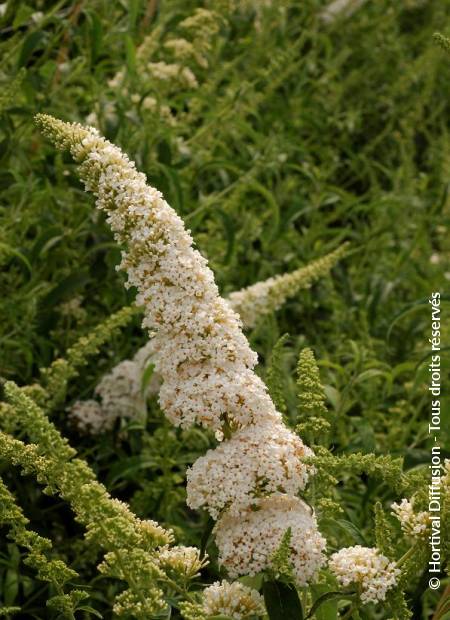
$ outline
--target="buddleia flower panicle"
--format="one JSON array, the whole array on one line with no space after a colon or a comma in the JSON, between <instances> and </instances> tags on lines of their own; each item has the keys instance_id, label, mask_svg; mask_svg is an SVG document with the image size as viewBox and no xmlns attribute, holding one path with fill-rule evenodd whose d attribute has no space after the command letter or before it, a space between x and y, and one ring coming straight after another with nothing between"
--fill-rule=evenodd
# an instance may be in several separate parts
<instances>
[{"instance_id":1,"label":"buddleia flower panicle","mask_svg":"<svg viewBox=\"0 0 450 620\"><path fill-rule=\"evenodd\" d=\"M124 607L122 614L137 612L136 618L143 620L150 615L161 611L166 605L163 592L157 579L164 576L158 565L157 558L158 547L170 543L172 538L170 534L153 522L140 520L121 502L112 499L85 463L77 459L67 462L59 462L56 456L40 456L35 445L27 445L0 431L0 451L3 459L14 465L19 465L25 473L34 475L39 483L45 485L45 492L51 494L60 496L69 503L75 514L75 519L87 529L86 538L93 547L106 552L103 561L98 568L106 576L123 579L129 588L116 599L118 604L127 596L131 603L139 601L139 607L135 606L127 612ZM66 597L54 602L60 606L67 603ZM140 608L145 611L141 614L137 613Z\"/></svg>"},{"instance_id":2,"label":"buddleia flower panicle","mask_svg":"<svg viewBox=\"0 0 450 620\"><path fill-rule=\"evenodd\" d=\"M37 445L28 445L0 431L0 452L5 461L21 466L24 472L35 476L39 483L45 485L45 492L57 495L69 503L74 512L76 520L84 526L86 531L85 538L92 547L105 552L104 558L98 568L105 576L120 579L128 586L117 598L114 610L119 615L136 617L143 620L167 607L162 584L167 581L169 572L177 579L187 581L195 576L203 565L199 558L199 552L190 548L177 547L173 552L168 548L173 539L172 533L151 520L143 520L135 516L126 503L111 497L104 486L98 482L94 473L84 461L74 457L76 452L69 446L43 412L25 393L10 381L5 386L5 392L21 428ZM66 595L53 602L56 607L69 604ZM59 572L62 578L64 568L61 564Z\"/></svg>"},{"instance_id":3,"label":"buddleia flower panicle","mask_svg":"<svg viewBox=\"0 0 450 620\"><path fill-rule=\"evenodd\" d=\"M192 506L209 502L208 509L216 516L226 508L215 529L220 555L219 560L232 576L269 569L272 557L289 527L292 531L292 561L295 578L301 586L314 576L324 560L322 551L325 545L310 509L294 495L304 487L311 468L302 464L300 458L312 454L301 441L285 428L264 384L254 371L257 360L242 331L240 318L220 295L206 260L193 247L193 241L182 221L157 190L147 186L145 178L119 149L100 136L95 129L62 122L45 115L38 115L37 119L44 132L61 148L68 148L76 161L85 187L96 195L98 208L105 211L116 240L125 247L120 267L128 273L128 285L138 290L137 303L145 309L143 325L151 331L155 366L163 381L159 396L161 407L173 424L184 428L196 423L232 437L194 466L190 478L190 495ZM206 486L228 479L235 484L224 486L224 492L216 499L207 496ZM255 497L277 494L260 500L253 512ZM247 479L240 479L243 471Z\"/></svg>"},{"instance_id":4,"label":"buddleia flower panicle","mask_svg":"<svg viewBox=\"0 0 450 620\"><path fill-rule=\"evenodd\" d=\"M265 615L265 609L263 597L255 590L237 582L230 583L224 580L220 582L215 582L204 590L202 594L202 600L200 604L184 603L181 607L182 615L185 620L203 620L211 617L222 616L235 620L248 620Z\"/></svg>"},{"instance_id":5,"label":"buddleia flower panicle","mask_svg":"<svg viewBox=\"0 0 450 620\"><path fill-rule=\"evenodd\" d=\"M312 348L306 347L300 353L297 368L297 373L298 377L297 384L299 391L298 395L299 403L299 411L306 417L317 415L323 417L327 416L327 409L325 403L325 394L321 383L319 371Z\"/></svg>"},{"instance_id":6,"label":"buddleia flower panicle","mask_svg":"<svg viewBox=\"0 0 450 620\"><path fill-rule=\"evenodd\" d=\"M182 221L157 190L146 185L146 179L119 149L100 136L94 128L84 128L76 123L68 124L46 115L37 115L37 122L59 148L68 149L79 164L80 175L87 189L96 195L98 208L105 211L116 240L128 248L122 255L121 269L128 273L128 285L138 289L137 303L145 309L144 326L154 331L155 365L163 380L160 396L160 403L168 418L177 426L187 427L195 423L218 430L228 421L243 426L265 419L280 419L263 383L253 371L257 358L243 335L239 318L220 296L207 262L193 246L193 240Z\"/></svg>"},{"instance_id":7,"label":"buddleia flower panicle","mask_svg":"<svg viewBox=\"0 0 450 620\"><path fill-rule=\"evenodd\" d=\"M312 349L307 347L301 350L299 357L297 368L298 404L298 417L301 422L296 426L296 432L306 437L312 442L317 437L321 437L323 442L323 437L330 430L331 425L327 418L330 418L325 403L325 395L320 378L319 370Z\"/></svg>"},{"instance_id":8,"label":"buddleia flower panicle","mask_svg":"<svg viewBox=\"0 0 450 620\"><path fill-rule=\"evenodd\" d=\"M112 545L141 545L148 549L153 549L160 545L169 544L173 539L172 533L150 520L141 520L132 513L127 504L110 496L105 487L97 481L95 474L83 459L75 458L76 452L48 419L40 408L17 386L9 380L4 387L5 393L23 432L27 434L34 443L28 446L2 432L2 454L7 458L39 476L39 481L47 485L51 492L58 493L71 504L78 520L87 527L89 536L101 540L103 547L110 538ZM120 524L122 530L120 539L114 537L113 528L105 532L104 525L109 521Z\"/></svg>"},{"instance_id":9,"label":"buddleia flower panicle","mask_svg":"<svg viewBox=\"0 0 450 620\"><path fill-rule=\"evenodd\" d=\"M381 554L377 548L369 548L358 545L353 547L344 548L330 556L329 567L341 585L347 588L355 587L363 603L384 601L388 591L396 586L401 571L396 566L395 562L391 562L387 557Z\"/></svg>"},{"instance_id":10,"label":"buddleia flower panicle","mask_svg":"<svg viewBox=\"0 0 450 620\"><path fill-rule=\"evenodd\" d=\"M235 517L225 513L218 521L215 527L216 542L219 552L219 564L224 567L232 578L244 575L255 575L262 571L270 571L274 568L272 563L288 529L291 531L289 560L292 566L292 573L297 586L305 586L312 580L325 561L324 551L325 541L318 531L316 520L310 507L298 498L285 495L279 495L260 500L257 508Z\"/></svg>"},{"instance_id":11,"label":"buddleia flower panicle","mask_svg":"<svg viewBox=\"0 0 450 620\"><path fill-rule=\"evenodd\" d=\"M393 513L400 522L401 528L405 535L411 538L426 538L430 527L430 514L426 511L415 512L412 502L405 498L399 503L393 503L391 507Z\"/></svg>"}]
</instances>

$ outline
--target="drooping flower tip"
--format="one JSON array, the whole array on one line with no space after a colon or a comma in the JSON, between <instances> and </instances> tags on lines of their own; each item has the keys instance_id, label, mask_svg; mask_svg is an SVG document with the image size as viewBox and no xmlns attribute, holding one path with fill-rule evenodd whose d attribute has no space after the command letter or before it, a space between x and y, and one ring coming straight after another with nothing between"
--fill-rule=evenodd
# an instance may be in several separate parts
<instances>
[{"instance_id":1,"label":"drooping flower tip","mask_svg":"<svg viewBox=\"0 0 450 620\"><path fill-rule=\"evenodd\" d=\"M400 572L395 563L390 561L375 548L369 548L358 545L353 547L344 548L333 554L329 561L329 567L343 587L356 586L360 588L362 603L384 601L388 591L396 585Z\"/></svg>"},{"instance_id":2,"label":"drooping flower tip","mask_svg":"<svg viewBox=\"0 0 450 620\"><path fill-rule=\"evenodd\" d=\"M58 149L69 149L77 139L80 140L91 132L98 132L93 128L86 128L78 123L68 123L47 114L41 113L35 114L35 122L41 130L43 134L53 142Z\"/></svg>"}]
</instances>

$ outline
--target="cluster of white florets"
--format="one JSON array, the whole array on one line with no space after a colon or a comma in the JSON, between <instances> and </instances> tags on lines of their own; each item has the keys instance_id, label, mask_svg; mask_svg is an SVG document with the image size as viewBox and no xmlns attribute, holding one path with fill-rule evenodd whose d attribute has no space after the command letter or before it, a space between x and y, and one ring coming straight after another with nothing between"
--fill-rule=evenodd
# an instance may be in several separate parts
<instances>
[{"instance_id":1,"label":"cluster of white florets","mask_svg":"<svg viewBox=\"0 0 450 620\"><path fill-rule=\"evenodd\" d=\"M294 576L299 585L305 585L323 563L324 542L309 508L293 494L305 486L309 470L301 462L301 458L312 453L285 428L264 384L254 371L257 359L242 332L239 317L220 296L207 262L193 246L193 241L182 221L157 190L146 185L146 179L120 150L98 135L96 130L83 128L76 124L69 125L48 117L41 117L41 124L60 146L69 148L80 165L80 175L87 189L93 191L97 198L97 207L103 210L118 242L129 248L122 255L121 268L128 273L128 285L138 289L137 303L144 308L144 325L152 332L155 366L163 380L159 401L168 418L177 426L186 427L196 423L215 430L236 433L217 449L217 458L210 452L191 473L193 494L202 492L201 474L207 472L220 481L219 467L223 468L223 479L232 479L217 502L211 498L208 508L218 515L220 509L231 508L222 514L216 526L219 561L232 575L251 574L270 568L272 560L287 530L292 530L289 547Z\"/></svg>"},{"instance_id":2,"label":"cluster of white florets","mask_svg":"<svg viewBox=\"0 0 450 620\"><path fill-rule=\"evenodd\" d=\"M216 542L220 552L220 562L227 570L230 576L234 578L243 575L254 575L262 571L271 569L274 555L280 547L286 533L290 528L289 557L293 575L298 586L304 586L313 578L324 562L325 541L318 531L315 518L310 507L298 498L280 494L259 501L258 509L251 509L236 517L226 513L220 518L215 527Z\"/></svg>"},{"instance_id":3,"label":"cluster of white florets","mask_svg":"<svg viewBox=\"0 0 450 620\"><path fill-rule=\"evenodd\" d=\"M159 563L166 573L177 578L183 578L187 580L191 580L199 575L201 570L208 562L200 557L200 549L193 547L176 546L172 547L166 547L159 551L158 556Z\"/></svg>"},{"instance_id":4,"label":"cluster of white florets","mask_svg":"<svg viewBox=\"0 0 450 620\"><path fill-rule=\"evenodd\" d=\"M257 502L262 497L282 493L293 495L304 489L313 468L302 461L313 454L311 450L303 444L300 438L280 423L267 423L259 425L247 427L236 432L229 440L225 441L213 450L208 450L205 456L199 458L187 473L187 504L194 509L205 507L215 520L225 508L233 516L237 516Z\"/></svg>"},{"instance_id":5,"label":"cluster of white florets","mask_svg":"<svg viewBox=\"0 0 450 620\"><path fill-rule=\"evenodd\" d=\"M107 431L112 429L117 419L122 418L134 419L145 410L145 404L150 395L157 394L160 386L160 376L153 374L147 384L143 385L144 372L151 362L153 353L153 344L150 340L145 346L140 349L132 359L122 361L107 374L103 376L96 388L95 393L99 400L77 401L70 410L70 417L79 430L84 433L95 434Z\"/></svg>"},{"instance_id":6,"label":"cluster of white florets","mask_svg":"<svg viewBox=\"0 0 450 620\"><path fill-rule=\"evenodd\" d=\"M391 507L394 515L396 516L400 523L402 531L411 538L422 538L427 536L430 522L430 515L427 511L415 512L413 506L412 502L406 499L402 499L400 503L393 503Z\"/></svg>"},{"instance_id":7,"label":"cluster of white florets","mask_svg":"<svg viewBox=\"0 0 450 620\"><path fill-rule=\"evenodd\" d=\"M118 241L129 245L120 267L128 272L128 285L138 288L137 303L145 308L144 326L156 331L153 341L155 365L164 382L160 394L160 404L173 424L185 427L198 423L219 430L225 422L243 426L266 419L280 419L262 381L253 371L257 359L241 330L239 318L219 295L214 279L205 259L192 246L193 242L182 221L156 190L147 186L145 175L137 172L134 165L119 149L100 137L95 130L72 125L71 152L81 162L80 171L86 187L97 195L97 206L108 213L108 220Z\"/></svg>"},{"instance_id":8,"label":"cluster of white florets","mask_svg":"<svg viewBox=\"0 0 450 620\"><path fill-rule=\"evenodd\" d=\"M92 399L82 401L78 401L74 403L69 412L69 417L73 423L82 434L91 434L95 435L101 432L105 429L105 415L100 403Z\"/></svg>"},{"instance_id":9,"label":"cluster of white florets","mask_svg":"<svg viewBox=\"0 0 450 620\"><path fill-rule=\"evenodd\" d=\"M203 591L200 603L182 602L180 608L182 616L185 620L206 620L209 618L225 617L234 620L252 620L265 614L265 609L263 597L257 591L238 582L230 583L224 580L223 581L214 583Z\"/></svg>"},{"instance_id":10,"label":"cluster of white florets","mask_svg":"<svg viewBox=\"0 0 450 620\"><path fill-rule=\"evenodd\" d=\"M344 548L332 555L329 561L329 567L343 587L355 586L363 603L377 602L385 600L387 591L395 586L400 572L395 563L390 561L375 548L369 548L358 545L353 547Z\"/></svg>"},{"instance_id":11,"label":"cluster of white florets","mask_svg":"<svg viewBox=\"0 0 450 620\"><path fill-rule=\"evenodd\" d=\"M163 61L148 63L146 68L150 77L157 80L173 82L178 82L182 88L187 88L194 89L198 87L198 82L194 74L190 68L176 63L167 63Z\"/></svg>"},{"instance_id":12,"label":"cluster of white florets","mask_svg":"<svg viewBox=\"0 0 450 620\"><path fill-rule=\"evenodd\" d=\"M203 600L202 609L206 615L210 616L219 615L227 616L236 620L245 620L245 619L263 615L265 612L263 597L255 590L245 586L239 582L229 583L224 580L221 582L217 582L205 589L203 593Z\"/></svg>"}]
</instances>

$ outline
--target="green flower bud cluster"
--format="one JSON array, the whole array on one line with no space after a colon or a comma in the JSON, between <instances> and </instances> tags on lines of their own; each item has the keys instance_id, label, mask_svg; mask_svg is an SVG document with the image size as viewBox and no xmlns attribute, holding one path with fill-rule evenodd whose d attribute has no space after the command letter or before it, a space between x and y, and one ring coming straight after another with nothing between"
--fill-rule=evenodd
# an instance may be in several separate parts
<instances>
[{"instance_id":1,"label":"green flower bud cluster","mask_svg":"<svg viewBox=\"0 0 450 620\"><path fill-rule=\"evenodd\" d=\"M33 443L28 445L4 432L0 432L0 453L5 461L22 468L23 472L34 476L48 494L58 495L70 504L76 519L86 530L86 541L106 554L98 568L103 575L125 582L128 587L117 597L114 609L116 614L126 617L147 618L167 607L165 591L173 587L174 565L170 567L170 578L164 569L168 546L173 540L172 534L151 520L141 520L133 514L126 504L111 497L104 486L98 482L94 473L84 461L75 457L75 451L46 417L42 410L19 388L11 381L5 385L5 394L21 431L27 434ZM63 583L77 575L58 561L48 564L41 557L43 549L50 541L43 542L32 534L21 533L21 537L17 542L26 546L31 544L41 555L32 555L36 566L46 580L61 579ZM69 599L62 593L51 604L64 606ZM187 571L179 558L180 580L186 581ZM189 571L192 567L192 557L189 558ZM193 578L198 573L190 571ZM177 557L182 558L179 551Z\"/></svg>"},{"instance_id":2,"label":"green flower bud cluster","mask_svg":"<svg viewBox=\"0 0 450 620\"><path fill-rule=\"evenodd\" d=\"M136 307L125 307L109 317L99 325L88 335L81 338L67 351L64 359L60 358L54 361L48 369L44 369L41 373L43 386L46 392L45 407L51 409L64 400L68 382L78 375L78 369L86 364L89 357L98 353L101 346L108 342L115 333L129 323L136 314Z\"/></svg>"},{"instance_id":3,"label":"green flower bud cluster","mask_svg":"<svg viewBox=\"0 0 450 620\"><path fill-rule=\"evenodd\" d=\"M83 591L75 589L67 593L64 592L65 586L79 575L62 560L49 557L52 546L51 541L28 529L29 520L25 516L22 510L17 504L14 497L0 478L0 524L9 528L8 537L20 547L24 547L27 551L27 556L24 561L25 564L36 570L38 579L51 584L53 588L58 594L48 599L47 605L60 612L66 617L73 617L78 603L87 598L88 594Z\"/></svg>"}]
</instances>

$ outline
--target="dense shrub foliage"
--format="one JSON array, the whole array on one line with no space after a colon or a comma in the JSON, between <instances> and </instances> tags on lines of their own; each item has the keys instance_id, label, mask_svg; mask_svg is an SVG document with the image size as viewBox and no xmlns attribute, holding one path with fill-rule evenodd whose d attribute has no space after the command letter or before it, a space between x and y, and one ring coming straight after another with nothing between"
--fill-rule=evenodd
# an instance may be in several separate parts
<instances>
[{"instance_id":1,"label":"dense shrub foliage","mask_svg":"<svg viewBox=\"0 0 450 620\"><path fill-rule=\"evenodd\" d=\"M127 2L8 1L0 4L0 160L0 344L0 616L20 618L114 618L216 620L449 618L450 438L448 380L450 176L449 90L450 86L450 5L439 0L324 2L320 0L134 0ZM430 299L438 299L440 315L440 467L430 473L432 447L430 375L432 322ZM440 588L429 589L430 474L440 489Z\"/></svg>"}]
</instances>

